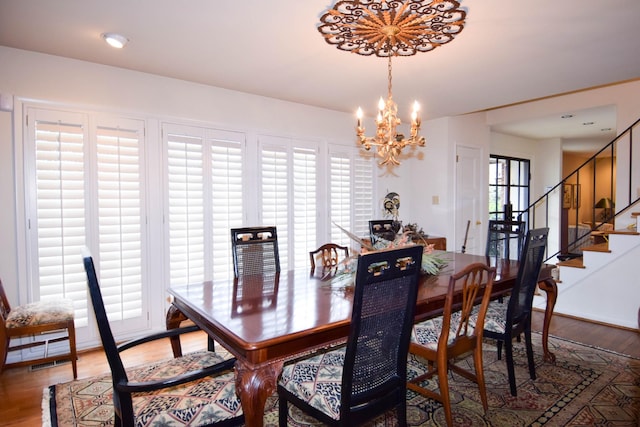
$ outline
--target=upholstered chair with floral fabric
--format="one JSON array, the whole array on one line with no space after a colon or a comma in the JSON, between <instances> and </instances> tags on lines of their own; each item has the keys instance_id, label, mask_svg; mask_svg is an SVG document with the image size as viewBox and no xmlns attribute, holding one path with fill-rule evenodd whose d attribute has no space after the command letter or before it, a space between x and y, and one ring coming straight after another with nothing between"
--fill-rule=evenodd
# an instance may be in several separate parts
<instances>
[{"instance_id":1,"label":"upholstered chair with floral fabric","mask_svg":"<svg viewBox=\"0 0 640 427\"><path fill-rule=\"evenodd\" d=\"M116 345L106 313L92 257L89 253L84 253L84 262L90 295L100 335L110 368L113 382L114 426L150 427L163 425L176 427L183 426L235 426L244 424L244 418L240 400L235 391L235 377L233 370L235 359L225 359L220 355L210 351L196 352L162 362L152 363L141 369L130 370L125 367L119 353L149 342L198 330L196 326L178 328L137 339L120 345Z\"/></svg>"},{"instance_id":2,"label":"upholstered chair with floral fabric","mask_svg":"<svg viewBox=\"0 0 640 427\"><path fill-rule=\"evenodd\" d=\"M71 361L74 379L77 378L77 362L76 343L73 302L68 299L60 299L36 302L17 306L12 308L9 303L1 279L0 282L0 359L3 363L0 367L0 372L6 368L48 363L67 360ZM22 350L40 346L44 346L43 355L7 364L7 357L10 352ZM49 354L49 344L60 341L69 341L69 352ZM34 339L23 344L11 345L11 340L23 337L34 337Z\"/></svg>"}]
</instances>

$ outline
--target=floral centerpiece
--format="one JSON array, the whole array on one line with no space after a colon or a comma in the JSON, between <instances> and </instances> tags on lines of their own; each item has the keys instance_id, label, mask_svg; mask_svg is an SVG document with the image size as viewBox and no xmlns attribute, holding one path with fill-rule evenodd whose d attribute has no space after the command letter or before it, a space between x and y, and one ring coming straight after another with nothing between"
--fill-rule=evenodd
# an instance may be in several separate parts
<instances>
[{"instance_id":1,"label":"floral centerpiece","mask_svg":"<svg viewBox=\"0 0 640 427\"><path fill-rule=\"evenodd\" d=\"M421 271L426 274L433 275L437 275L447 264L447 260L443 255L443 251L436 251L433 244L427 244L422 233L417 233L413 230L405 231L401 234L397 235L393 241L387 240L379 237L373 244L360 238L337 224L333 223L353 240L361 245L363 253L380 250L398 248L415 244L412 238L415 237L422 239L424 248L422 259Z\"/></svg>"}]
</instances>

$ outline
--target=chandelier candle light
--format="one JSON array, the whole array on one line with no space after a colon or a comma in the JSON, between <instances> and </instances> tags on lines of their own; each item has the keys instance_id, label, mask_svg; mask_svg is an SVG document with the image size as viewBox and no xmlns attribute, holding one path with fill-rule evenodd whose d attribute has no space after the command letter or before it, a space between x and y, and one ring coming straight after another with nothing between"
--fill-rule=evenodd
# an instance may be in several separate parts
<instances>
[{"instance_id":1,"label":"chandelier candle light","mask_svg":"<svg viewBox=\"0 0 640 427\"><path fill-rule=\"evenodd\" d=\"M398 108L392 97L392 77L391 54L388 57L388 94L386 102L381 96L378 106L379 111L376 120L377 131L375 137L366 137L365 133L365 129L362 125L362 120L363 114L362 109L358 106L357 115L357 137L364 148L368 150L373 146L378 146L378 154L382 159L378 164L383 165L390 163L394 165L400 165L398 158L403 148L408 145L413 146L425 146L425 138L418 135L420 128L420 119L418 115L419 105L417 101L414 101L413 108L411 115L411 135L409 139L405 139L403 134L398 134L396 129L401 123L401 119L397 116Z\"/></svg>"},{"instance_id":2,"label":"chandelier candle light","mask_svg":"<svg viewBox=\"0 0 640 427\"><path fill-rule=\"evenodd\" d=\"M418 135L420 129L419 104L415 101L411 115L410 137L405 139L404 135L397 132L397 127L402 123L397 114L398 108L392 97L392 56L412 56L419 52L428 52L443 44L450 42L463 29L466 13L456 0L340 0L321 17L321 23L318 28L327 43L334 45L339 49L367 56L374 55L388 58L388 93L387 100L380 99L376 121L377 130L374 137L366 137L362 121L363 115L362 110L358 108L356 133L360 143L367 151L373 146L378 147L378 156L381 157L380 165L400 165L398 158L405 146L425 146L425 139Z\"/></svg>"}]
</instances>

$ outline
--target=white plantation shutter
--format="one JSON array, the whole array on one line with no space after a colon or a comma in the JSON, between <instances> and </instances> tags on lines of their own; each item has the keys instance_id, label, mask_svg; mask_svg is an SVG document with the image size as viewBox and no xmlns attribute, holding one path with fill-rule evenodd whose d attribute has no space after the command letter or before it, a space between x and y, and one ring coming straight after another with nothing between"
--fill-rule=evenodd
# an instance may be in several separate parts
<instances>
[{"instance_id":1,"label":"white plantation shutter","mask_svg":"<svg viewBox=\"0 0 640 427\"><path fill-rule=\"evenodd\" d=\"M94 118L95 126L88 126L90 115L34 108L27 108L27 126L28 142L25 152L26 170L33 170L33 175L27 178L27 188L36 190L27 194L28 203L36 209L28 209L35 219L30 222L33 229L30 259L34 294L33 299L71 298L74 302L76 328L82 328L89 324L86 278L81 257L83 247L97 245L98 249L93 255L98 265L102 290L108 315L111 320L130 320L125 324L115 326L120 331L137 329L147 321L146 310L143 305L142 245L144 241L142 229L144 211L142 175L140 169L142 143L144 135L144 122L124 119Z\"/></svg>"},{"instance_id":2,"label":"white plantation shutter","mask_svg":"<svg viewBox=\"0 0 640 427\"><path fill-rule=\"evenodd\" d=\"M352 219L353 229L356 234L361 237L369 236L369 220L375 219L374 198L374 172L375 162L370 158L364 158L359 155L354 155L353 162L354 167L353 180L353 202L352 209L353 215Z\"/></svg>"},{"instance_id":3,"label":"white plantation shutter","mask_svg":"<svg viewBox=\"0 0 640 427\"><path fill-rule=\"evenodd\" d=\"M231 246L230 229L243 226L243 177L241 135L235 134L236 141L219 139L223 135L216 135L218 139L212 139L211 153L212 199L212 222L213 252L212 256L213 264L212 279L220 279L233 277L233 265L231 255Z\"/></svg>"},{"instance_id":4,"label":"white plantation shutter","mask_svg":"<svg viewBox=\"0 0 640 427\"><path fill-rule=\"evenodd\" d=\"M27 148L33 148L33 155L34 167L35 192L31 199L35 205L35 221L31 221L32 229L35 224L32 258L33 271L34 299L47 300L63 297L73 299L74 303L76 328L86 326L88 322L86 291L86 278L80 256L82 249L85 245L86 222L85 217L85 146L87 138L85 116L78 114L49 114L45 111L30 110L28 117L32 120L28 125L29 140L34 143Z\"/></svg>"},{"instance_id":5,"label":"white plantation shutter","mask_svg":"<svg viewBox=\"0 0 640 427\"><path fill-rule=\"evenodd\" d=\"M293 153L293 226L295 238L293 240L293 250L295 254L294 262L296 267L301 267L309 264L308 252L316 249L317 211L317 155L315 149L294 148Z\"/></svg>"},{"instance_id":6,"label":"white plantation shutter","mask_svg":"<svg viewBox=\"0 0 640 427\"><path fill-rule=\"evenodd\" d=\"M130 120L126 121L119 119L118 123L101 123L96 130L97 189L98 203L98 227L100 283L106 310L110 321L141 318L146 311L143 302L142 246L143 238L143 207L141 161L144 127L142 122Z\"/></svg>"},{"instance_id":7,"label":"white plantation shutter","mask_svg":"<svg viewBox=\"0 0 640 427\"><path fill-rule=\"evenodd\" d=\"M168 248L170 284L178 284L233 277L230 240L230 228L241 226L243 217L243 192L242 183L244 134L204 128L166 124L163 131L167 150L167 191L169 242Z\"/></svg>"},{"instance_id":8,"label":"white plantation shutter","mask_svg":"<svg viewBox=\"0 0 640 427\"><path fill-rule=\"evenodd\" d=\"M286 147L273 147L262 148L260 156L261 164L261 178L260 182L261 192L261 200L262 226L277 226L279 259L282 272L288 270L288 241L289 219L288 215L289 211L289 187L288 183L290 178L288 171L288 157Z\"/></svg>"},{"instance_id":9,"label":"white plantation shutter","mask_svg":"<svg viewBox=\"0 0 640 427\"><path fill-rule=\"evenodd\" d=\"M352 246L352 243L348 236L338 228L333 226L334 223L347 230L354 232L352 225L351 214L351 205L352 201L351 192L351 162L349 158L343 155L335 154L330 155L330 217L332 224L331 229L331 242L345 246Z\"/></svg>"},{"instance_id":10,"label":"white plantation shutter","mask_svg":"<svg viewBox=\"0 0 640 427\"><path fill-rule=\"evenodd\" d=\"M260 140L260 169L261 213L262 225L268 226L276 225L278 234L278 245L281 269L286 270L294 268L308 266L308 252L316 248L317 220L317 148L312 144L285 138L269 137L262 136Z\"/></svg>"},{"instance_id":11,"label":"white plantation shutter","mask_svg":"<svg viewBox=\"0 0 640 427\"><path fill-rule=\"evenodd\" d=\"M167 164L169 252L169 280L171 284L198 282L205 280L205 249L204 240L205 236L204 207L205 202L204 183L203 146L201 138L178 135L168 133L167 150Z\"/></svg>"},{"instance_id":12,"label":"white plantation shutter","mask_svg":"<svg viewBox=\"0 0 640 427\"><path fill-rule=\"evenodd\" d=\"M350 150L343 147L330 147L329 161L330 175L330 221L339 225L359 237L369 237L368 221L374 218L374 202L373 198L374 190L374 165L371 159L361 157L357 150ZM331 224L331 241L344 245L351 246L358 250L351 239L338 228Z\"/></svg>"}]
</instances>

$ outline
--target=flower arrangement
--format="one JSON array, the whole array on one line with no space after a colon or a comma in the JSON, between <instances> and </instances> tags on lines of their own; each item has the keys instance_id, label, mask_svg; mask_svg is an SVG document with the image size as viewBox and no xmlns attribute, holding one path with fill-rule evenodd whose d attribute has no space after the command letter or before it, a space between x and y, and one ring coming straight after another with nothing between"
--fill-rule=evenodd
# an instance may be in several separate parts
<instances>
[{"instance_id":1,"label":"flower arrangement","mask_svg":"<svg viewBox=\"0 0 640 427\"><path fill-rule=\"evenodd\" d=\"M443 251L436 251L433 244L427 244L422 232L416 232L412 230L406 231L399 235L397 235L393 241L387 240L379 237L374 244L365 241L337 224L333 223L353 240L361 245L363 253L379 250L398 248L416 244L412 239L413 235L424 242L424 249L422 259L422 264L421 269L423 273L431 275L436 275L447 265L447 261L442 255Z\"/></svg>"}]
</instances>

